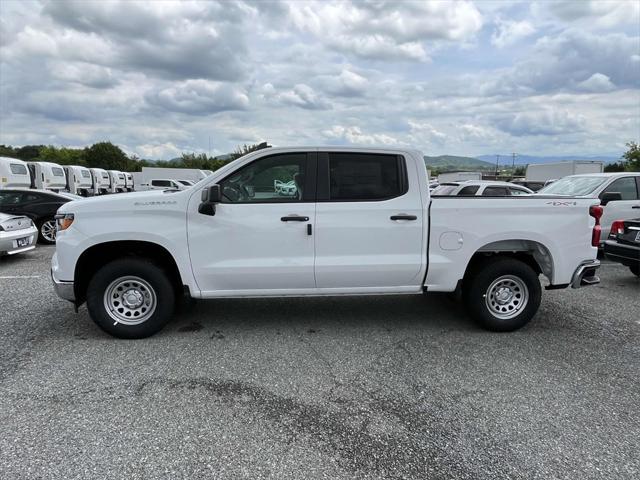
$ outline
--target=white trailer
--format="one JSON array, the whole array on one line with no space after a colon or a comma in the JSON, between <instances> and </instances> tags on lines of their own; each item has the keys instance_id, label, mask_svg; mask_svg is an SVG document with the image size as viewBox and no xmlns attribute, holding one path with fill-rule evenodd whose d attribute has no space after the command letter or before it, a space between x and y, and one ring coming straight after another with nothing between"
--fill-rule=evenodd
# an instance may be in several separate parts
<instances>
[{"instance_id":1,"label":"white trailer","mask_svg":"<svg viewBox=\"0 0 640 480\"><path fill-rule=\"evenodd\" d=\"M539 164L531 164L527 166L526 174L525 178L527 182L546 182L550 180L556 180L564 177L570 175L594 173L602 173L604 170L604 163L601 161L575 160L577 161L568 161Z\"/></svg>"},{"instance_id":2,"label":"white trailer","mask_svg":"<svg viewBox=\"0 0 640 480\"><path fill-rule=\"evenodd\" d=\"M126 191L126 179L124 173L120 171L114 170L107 170L110 178L111 188L111 193L121 193Z\"/></svg>"},{"instance_id":3,"label":"white trailer","mask_svg":"<svg viewBox=\"0 0 640 480\"><path fill-rule=\"evenodd\" d=\"M64 169L58 164L50 162L44 162L32 161L27 163L31 176L31 187L37 189L44 189L58 192L66 189L67 183Z\"/></svg>"},{"instance_id":4,"label":"white trailer","mask_svg":"<svg viewBox=\"0 0 640 480\"><path fill-rule=\"evenodd\" d=\"M93 195L93 182L91 173L89 169L85 167L72 165L63 167L65 171L67 180L66 188L70 193L85 196Z\"/></svg>"},{"instance_id":5,"label":"white trailer","mask_svg":"<svg viewBox=\"0 0 640 480\"><path fill-rule=\"evenodd\" d=\"M459 182L469 180L482 180L482 172L449 172L440 174L437 179L439 183L454 182Z\"/></svg>"},{"instance_id":6,"label":"white trailer","mask_svg":"<svg viewBox=\"0 0 640 480\"><path fill-rule=\"evenodd\" d=\"M103 169L97 168L89 168L91 173L94 187L94 195L100 195L110 193L111 189L111 184L109 175L107 171Z\"/></svg>"},{"instance_id":7,"label":"white trailer","mask_svg":"<svg viewBox=\"0 0 640 480\"><path fill-rule=\"evenodd\" d=\"M148 167L142 167L142 178L140 182L136 182L139 184L145 183L149 184L151 180L158 179L190 180L194 182L194 183L199 181L211 174L212 172L208 170L204 170L184 168L170 168Z\"/></svg>"},{"instance_id":8,"label":"white trailer","mask_svg":"<svg viewBox=\"0 0 640 480\"><path fill-rule=\"evenodd\" d=\"M0 188L29 188L31 184L31 179L26 162L21 160L7 157L0 157Z\"/></svg>"}]
</instances>

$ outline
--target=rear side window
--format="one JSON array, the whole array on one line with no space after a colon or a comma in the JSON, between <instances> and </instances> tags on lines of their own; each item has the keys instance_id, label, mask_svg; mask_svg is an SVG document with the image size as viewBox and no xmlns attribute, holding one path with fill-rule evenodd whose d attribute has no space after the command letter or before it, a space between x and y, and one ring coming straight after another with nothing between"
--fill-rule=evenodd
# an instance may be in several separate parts
<instances>
[{"instance_id":1,"label":"rear side window","mask_svg":"<svg viewBox=\"0 0 640 480\"><path fill-rule=\"evenodd\" d=\"M329 178L330 186L329 201L371 201L388 199L402 195L406 192L406 175L404 165L404 159L395 155L351 153L329 153Z\"/></svg>"},{"instance_id":2,"label":"rear side window","mask_svg":"<svg viewBox=\"0 0 640 480\"><path fill-rule=\"evenodd\" d=\"M482 194L482 196L506 196L508 193L506 188L504 187L496 187L488 186L490 187L486 187Z\"/></svg>"},{"instance_id":3,"label":"rear side window","mask_svg":"<svg viewBox=\"0 0 640 480\"><path fill-rule=\"evenodd\" d=\"M476 185L474 186L469 186L465 187L459 192L458 192L457 196L474 196L477 192L480 186Z\"/></svg>"},{"instance_id":4,"label":"rear side window","mask_svg":"<svg viewBox=\"0 0 640 480\"><path fill-rule=\"evenodd\" d=\"M527 195L530 193L525 190L520 189L511 187L509 189L510 194L515 196L520 195Z\"/></svg>"},{"instance_id":5,"label":"rear side window","mask_svg":"<svg viewBox=\"0 0 640 480\"><path fill-rule=\"evenodd\" d=\"M22 198L22 194L17 192L4 192L0 191L0 206L4 206L13 205L21 203Z\"/></svg>"},{"instance_id":6,"label":"rear side window","mask_svg":"<svg viewBox=\"0 0 640 480\"><path fill-rule=\"evenodd\" d=\"M621 194L623 200L634 200L638 199L638 195L635 178L633 177L624 177L616 180L609 185L602 193L616 192Z\"/></svg>"},{"instance_id":7,"label":"rear side window","mask_svg":"<svg viewBox=\"0 0 640 480\"><path fill-rule=\"evenodd\" d=\"M62 168L58 167L52 167L52 174L57 177L64 176L64 172Z\"/></svg>"},{"instance_id":8,"label":"rear side window","mask_svg":"<svg viewBox=\"0 0 640 480\"><path fill-rule=\"evenodd\" d=\"M169 187L171 186L171 182L167 180L152 180L151 183L152 186Z\"/></svg>"},{"instance_id":9,"label":"rear side window","mask_svg":"<svg viewBox=\"0 0 640 480\"><path fill-rule=\"evenodd\" d=\"M12 174L21 175L26 175L27 173L27 169L25 165L15 163L11 163L10 166L10 170Z\"/></svg>"}]
</instances>

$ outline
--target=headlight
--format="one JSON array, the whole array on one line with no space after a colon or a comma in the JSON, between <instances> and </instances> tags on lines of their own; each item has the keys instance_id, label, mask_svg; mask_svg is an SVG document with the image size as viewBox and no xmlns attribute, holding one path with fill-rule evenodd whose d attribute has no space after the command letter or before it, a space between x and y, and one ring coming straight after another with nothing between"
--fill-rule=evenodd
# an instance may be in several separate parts
<instances>
[{"instance_id":1,"label":"headlight","mask_svg":"<svg viewBox=\"0 0 640 480\"><path fill-rule=\"evenodd\" d=\"M59 214L55 216L55 217L57 225L57 231L62 231L68 229L72 224L74 220L74 214Z\"/></svg>"}]
</instances>

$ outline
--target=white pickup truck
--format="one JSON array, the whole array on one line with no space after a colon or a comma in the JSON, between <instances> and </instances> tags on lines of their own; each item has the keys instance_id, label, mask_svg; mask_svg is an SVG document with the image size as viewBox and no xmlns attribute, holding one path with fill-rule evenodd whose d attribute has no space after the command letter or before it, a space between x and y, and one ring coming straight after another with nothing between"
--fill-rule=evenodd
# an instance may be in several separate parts
<instances>
[{"instance_id":1,"label":"white pickup truck","mask_svg":"<svg viewBox=\"0 0 640 480\"><path fill-rule=\"evenodd\" d=\"M185 294L197 299L239 297L406 294L459 291L471 316L490 331L511 331L524 325L536 314L541 298L540 274L546 276L546 289L576 287L597 283L599 218L602 212L598 199L530 196L504 197L431 197L422 152L391 149L353 149L341 147L273 148L256 151L224 166L189 190L150 191L70 202L59 208L56 252L52 259L52 277L57 294L78 306L86 301L91 318L105 331L120 338L142 338L158 332L172 317L176 301ZM275 190L274 181L295 183L298 195L290 196Z\"/></svg>"}]
</instances>

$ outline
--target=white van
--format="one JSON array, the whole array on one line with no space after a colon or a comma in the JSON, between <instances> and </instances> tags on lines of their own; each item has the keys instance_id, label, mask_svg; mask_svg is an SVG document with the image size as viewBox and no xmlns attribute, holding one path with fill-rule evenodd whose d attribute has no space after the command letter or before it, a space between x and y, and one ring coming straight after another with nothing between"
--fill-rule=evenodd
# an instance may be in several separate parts
<instances>
[{"instance_id":1,"label":"white van","mask_svg":"<svg viewBox=\"0 0 640 480\"><path fill-rule=\"evenodd\" d=\"M86 167L69 165L63 167L66 173L67 183L67 189L70 193L83 196L90 196L93 192L93 182L90 170Z\"/></svg>"},{"instance_id":2,"label":"white van","mask_svg":"<svg viewBox=\"0 0 640 480\"><path fill-rule=\"evenodd\" d=\"M31 184L31 179L26 162L21 160L7 157L0 157L0 188L29 188Z\"/></svg>"},{"instance_id":3,"label":"white van","mask_svg":"<svg viewBox=\"0 0 640 480\"><path fill-rule=\"evenodd\" d=\"M110 176L111 190L112 193L121 193L126 191L126 181L124 173L120 171L114 170L108 170L109 178Z\"/></svg>"},{"instance_id":4,"label":"white van","mask_svg":"<svg viewBox=\"0 0 640 480\"><path fill-rule=\"evenodd\" d=\"M31 161L27 163L31 176L31 188L51 190L51 191L58 192L66 189L67 183L64 169L58 164L50 162Z\"/></svg>"},{"instance_id":5,"label":"white van","mask_svg":"<svg viewBox=\"0 0 640 480\"><path fill-rule=\"evenodd\" d=\"M99 168L90 168L90 170L92 177L94 189L94 195L100 195L110 193L111 189L111 184L110 177L107 171L103 169Z\"/></svg>"}]
</instances>

